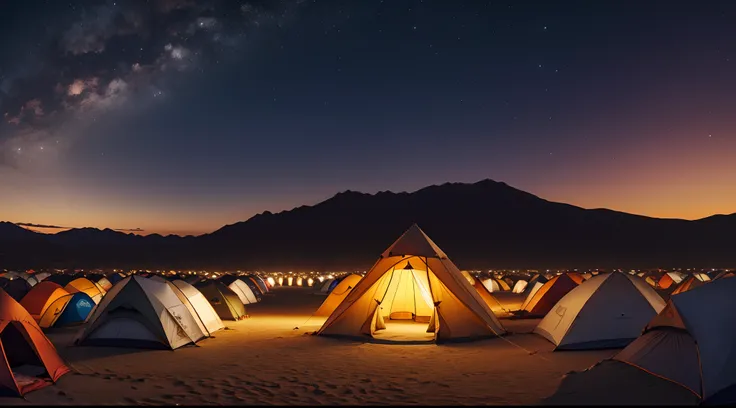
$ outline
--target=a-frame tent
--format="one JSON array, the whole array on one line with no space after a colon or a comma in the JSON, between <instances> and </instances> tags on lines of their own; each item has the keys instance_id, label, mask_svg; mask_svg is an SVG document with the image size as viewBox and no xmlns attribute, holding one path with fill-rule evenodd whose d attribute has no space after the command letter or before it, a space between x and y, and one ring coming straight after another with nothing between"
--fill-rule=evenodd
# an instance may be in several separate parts
<instances>
[{"instance_id":1,"label":"a-frame tent","mask_svg":"<svg viewBox=\"0 0 736 408\"><path fill-rule=\"evenodd\" d=\"M362 278L362 276L357 274L352 274L341 280L341 281L335 289L331 292L313 315L316 316L329 316L352 290Z\"/></svg>"},{"instance_id":2,"label":"a-frame tent","mask_svg":"<svg viewBox=\"0 0 736 408\"><path fill-rule=\"evenodd\" d=\"M478 293L447 256L415 223L381 255L379 259L331 315L316 334L323 335L357 337L372 336L378 331L386 328L385 319L402 319L429 322L427 332L433 332L435 342L498 336L506 333L504 328Z\"/></svg>"}]
</instances>

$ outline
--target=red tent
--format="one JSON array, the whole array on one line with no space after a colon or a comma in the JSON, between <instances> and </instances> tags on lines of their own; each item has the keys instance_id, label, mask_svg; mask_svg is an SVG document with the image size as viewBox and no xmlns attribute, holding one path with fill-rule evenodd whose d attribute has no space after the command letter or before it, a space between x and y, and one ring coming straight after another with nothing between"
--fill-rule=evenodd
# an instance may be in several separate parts
<instances>
[{"instance_id":1,"label":"red tent","mask_svg":"<svg viewBox=\"0 0 736 408\"><path fill-rule=\"evenodd\" d=\"M0 364L0 396L22 396L27 393L51 384L70 371L59 356L54 346L44 334L36 322L24 308L4 291L0 289L0 356L2 360Z\"/></svg>"}]
</instances>

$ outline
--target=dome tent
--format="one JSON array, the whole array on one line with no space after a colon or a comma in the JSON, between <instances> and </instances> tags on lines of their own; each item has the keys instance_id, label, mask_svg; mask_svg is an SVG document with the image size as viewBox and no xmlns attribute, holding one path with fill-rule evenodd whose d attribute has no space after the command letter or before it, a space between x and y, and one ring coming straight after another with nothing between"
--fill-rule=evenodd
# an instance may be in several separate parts
<instances>
[{"instance_id":1,"label":"dome tent","mask_svg":"<svg viewBox=\"0 0 736 408\"><path fill-rule=\"evenodd\" d=\"M702 399L705 404L736 404L736 296L736 279L719 279L699 288L672 296L662 311L650 321L640 336L613 358L661 378L668 380L689 390Z\"/></svg>"},{"instance_id":2,"label":"dome tent","mask_svg":"<svg viewBox=\"0 0 736 408\"><path fill-rule=\"evenodd\" d=\"M188 344L193 344L207 336L200 328L195 318L186 306L166 283L133 275L116 284L94 311L87 324L80 332L75 340L75 344L80 345L175 349Z\"/></svg>"},{"instance_id":3,"label":"dome tent","mask_svg":"<svg viewBox=\"0 0 736 408\"><path fill-rule=\"evenodd\" d=\"M376 331L386 329L385 320L397 319L429 322L426 332L433 333L436 342L453 340L492 337L505 334L504 328L477 292L444 253L415 223L388 248L331 315L317 333L321 335L354 337L373 336Z\"/></svg>"},{"instance_id":4,"label":"dome tent","mask_svg":"<svg viewBox=\"0 0 736 408\"><path fill-rule=\"evenodd\" d=\"M59 356L54 346L44 334L39 326L25 309L0 288L0 356L3 360L0 364L0 396L22 396L29 392L45 387L70 371ZM25 372L29 367L42 372L42 374Z\"/></svg>"},{"instance_id":5,"label":"dome tent","mask_svg":"<svg viewBox=\"0 0 736 408\"><path fill-rule=\"evenodd\" d=\"M624 347L636 338L649 321L664 308L665 304L661 297L641 278L632 275L615 272L592 277L573 289L560 299L533 331L546 338L556 345L556 350L571 350Z\"/></svg>"},{"instance_id":6,"label":"dome tent","mask_svg":"<svg viewBox=\"0 0 736 408\"><path fill-rule=\"evenodd\" d=\"M245 306L235 292L221 282L214 280L207 281L198 283L194 288L198 289L207 300L218 315L221 320L240 320L247 317Z\"/></svg>"},{"instance_id":7,"label":"dome tent","mask_svg":"<svg viewBox=\"0 0 736 408\"><path fill-rule=\"evenodd\" d=\"M585 280L578 273L564 273L554 277L539 287L537 281L521 307L521 312L531 316L545 316L561 298Z\"/></svg>"},{"instance_id":8,"label":"dome tent","mask_svg":"<svg viewBox=\"0 0 736 408\"><path fill-rule=\"evenodd\" d=\"M69 294L70 293L56 283L48 281L43 281L32 288L23 298L20 303L29 313L34 319L38 322L44 313L56 300Z\"/></svg>"}]
</instances>

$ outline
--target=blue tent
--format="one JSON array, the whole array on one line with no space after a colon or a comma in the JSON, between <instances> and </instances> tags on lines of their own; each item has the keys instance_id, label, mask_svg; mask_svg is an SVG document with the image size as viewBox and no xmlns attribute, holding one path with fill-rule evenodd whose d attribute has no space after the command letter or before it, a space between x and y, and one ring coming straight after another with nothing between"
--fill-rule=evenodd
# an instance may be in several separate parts
<instances>
[{"instance_id":1,"label":"blue tent","mask_svg":"<svg viewBox=\"0 0 736 408\"><path fill-rule=\"evenodd\" d=\"M90 296L83 292L77 292L72 295L71 299L67 304L59 317L54 324L54 327L60 327L74 324L83 323L87 318L95 306L95 303Z\"/></svg>"},{"instance_id":2,"label":"blue tent","mask_svg":"<svg viewBox=\"0 0 736 408\"><path fill-rule=\"evenodd\" d=\"M341 279L334 279L333 281L328 288L328 293L331 293L334 288L340 283Z\"/></svg>"}]
</instances>

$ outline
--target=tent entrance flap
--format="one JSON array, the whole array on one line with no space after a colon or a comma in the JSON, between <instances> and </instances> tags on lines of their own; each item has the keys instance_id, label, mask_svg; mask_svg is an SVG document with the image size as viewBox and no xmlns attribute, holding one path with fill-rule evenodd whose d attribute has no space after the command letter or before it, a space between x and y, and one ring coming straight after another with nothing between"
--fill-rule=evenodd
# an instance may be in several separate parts
<instances>
[{"instance_id":1,"label":"tent entrance flap","mask_svg":"<svg viewBox=\"0 0 736 408\"><path fill-rule=\"evenodd\" d=\"M379 306L380 313L384 320L411 320L428 323L434 308L429 289L429 282L426 276L426 272L409 269L394 269L390 274L389 283L384 296Z\"/></svg>"}]
</instances>

